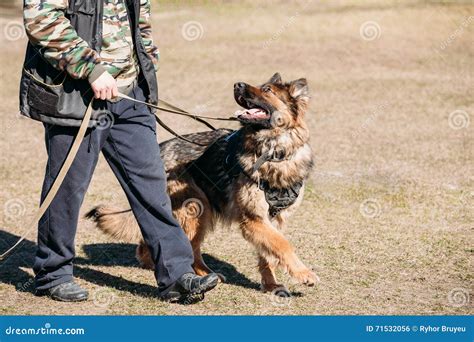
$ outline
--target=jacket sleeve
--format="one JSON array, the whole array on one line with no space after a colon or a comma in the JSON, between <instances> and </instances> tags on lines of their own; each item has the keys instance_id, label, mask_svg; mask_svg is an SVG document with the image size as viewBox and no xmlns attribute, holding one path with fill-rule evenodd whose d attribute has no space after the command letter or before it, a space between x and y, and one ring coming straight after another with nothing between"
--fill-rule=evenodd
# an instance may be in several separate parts
<instances>
[{"instance_id":1,"label":"jacket sleeve","mask_svg":"<svg viewBox=\"0 0 474 342\"><path fill-rule=\"evenodd\" d=\"M97 52L90 48L86 41L80 38L68 19L65 16L65 12L68 6L68 0L24 0L24 11L23 9L25 30L31 44L39 49L43 57L55 68L66 71L72 77L78 79L83 79L88 78L91 83L106 70L99 64L100 58Z\"/></svg>"},{"instance_id":2,"label":"jacket sleeve","mask_svg":"<svg viewBox=\"0 0 474 342\"><path fill-rule=\"evenodd\" d=\"M146 51L151 58L153 62L156 72L158 69L159 53L159 49L154 43L152 35L151 22L151 5L150 0L140 0L140 13L139 26L143 43Z\"/></svg>"}]
</instances>

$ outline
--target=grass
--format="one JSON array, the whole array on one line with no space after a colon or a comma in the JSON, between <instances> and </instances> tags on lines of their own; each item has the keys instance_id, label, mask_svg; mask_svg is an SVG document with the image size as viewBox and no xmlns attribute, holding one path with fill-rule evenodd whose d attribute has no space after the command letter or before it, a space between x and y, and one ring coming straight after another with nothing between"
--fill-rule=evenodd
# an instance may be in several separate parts
<instances>
[{"instance_id":1,"label":"grass","mask_svg":"<svg viewBox=\"0 0 474 342\"><path fill-rule=\"evenodd\" d=\"M75 276L92 293L90 302L70 305L32 296L31 266L35 245L35 232L31 231L26 242L7 260L0 264L0 314L141 314L145 315L232 314L278 315L349 314L472 314L472 268L474 179L473 174L473 123L454 130L450 114L458 110L470 121L474 111L472 96L473 47L470 42L473 32L473 6L462 2L397 1L303 2L276 2L271 6L248 2L205 2L192 6L159 2L154 15L155 37L160 46L162 57L159 79L161 97L189 110L226 117L237 108L232 96L232 84L238 80L260 84L278 70L285 79L308 77L313 97L307 119L311 131L316 167L309 181L303 204L292 218L285 232L306 264L314 267L322 282L312 289L295 284L284 273L278 276L293 292L291 299L283 300L259 292L255 252L236 231L219 228L204 243L205 258L214 269L226 275L229 281L206 296L206 301L193 306L163 304L156 299L155 281L151 272L139 268L134 258L134 245L113 243L82 219L79 224ZM0 198L4 209L1 214L0 249L4 250L24 231L36 208L46 159L42 128L39 123L16 116L18 83L26 39L9 42L3 36L0 68L1 176ZM112 203L126 206L126 200L102 157L83 205L83 212L99 203ZM189 21L197 21L203 28L202 37L191 41L183 39L182 26ZM184 134L203 128L190 121L176 122L173 117L163 113L164 120ZM370 20L380 26L379 38L364 41L360 33L361 26ZM8 17L0 18L2 28L12 21L20 21L19 13L8 10ZM10 203L18 203L20 210L15 214L9 213ZM167 132L159 131L159 141L169 138Z\"/></svg>"}]
</instances>

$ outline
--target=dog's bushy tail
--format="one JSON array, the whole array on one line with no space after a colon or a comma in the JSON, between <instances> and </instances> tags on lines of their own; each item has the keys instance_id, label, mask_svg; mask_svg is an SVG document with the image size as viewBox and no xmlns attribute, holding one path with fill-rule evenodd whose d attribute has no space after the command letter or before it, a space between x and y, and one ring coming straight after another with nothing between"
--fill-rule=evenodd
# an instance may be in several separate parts
<instances>
[{"instance_id":1,"label":"dog's bushy tail","mask_svg":"<svg viewBox=\"0 0 474 342\"><path fill-rule=\"evenodd\" d=\"M142 239L142 235L138 225L130 209L124 210L116 207L99 205L87 213L85 217L94 221L97 227L106 234L117 240L130 243L139 243Z\"/></svg>"}]
</instances>

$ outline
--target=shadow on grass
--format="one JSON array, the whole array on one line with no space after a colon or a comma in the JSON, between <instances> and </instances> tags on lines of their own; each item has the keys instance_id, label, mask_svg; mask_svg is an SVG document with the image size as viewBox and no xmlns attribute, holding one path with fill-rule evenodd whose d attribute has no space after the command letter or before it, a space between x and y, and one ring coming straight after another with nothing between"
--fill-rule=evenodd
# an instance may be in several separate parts
<instances>
[{"instance_id":1,"label":"shadow on grass","mask_svg":"<svg viewBox=\"0 0 474 342\"><path fill-rule=\"evenodd\" d=\"M136 245L125 243L102 243L100 244L90 244L82 246L82 248L86 255L86 258L79 257L75 259L74 264L79 265L106 266L140 267L135 257Z\"/></svg>"},{"instance_id":2,"label":"shadow on grass","mask_svg":"<svg viewBox=\"0 0 474 342\"><path fill-rule=\"evenodd\" d=\"M34 293L34 278L21 268L32 268L34 258L34 254L36 249L36 244L25 239L21 244L14 249L11 253L6 256L4 260L0 261L0 282L15 286L16 290L20 292L25 292ZM3 253L19 240L19 236L7 232L2 230L0 233L0 253Z\"/></svg>"},{"instance_id":3,"label":"shadow on grass","mask_svg":"<svg viewBox=\"0 0 474 342\"><path fill-rule=\"evenodd\" d=\"M131 244L105 243L103 244L90 244L82 247L88 257L84 258L80 257L75 259L74 275L89 282L102 286L106 286L146 297L157 296L157 287L138 283L91 268L86 266L112 266L139 267L135 257L135 245ZM21 268L32 268L36 249L36 243L25 240L0 263L0 282L12 285L20 292L34 293L34 278ZM259 284L250 280L233 266L210 255L204 254L204 259L211 269L224 275L227 279L226 283L251 289L259 289ZM19 236L1 230L0 235L0 252L5 251L18 240Z\"/></svg>"},{"instance_id":4,"label":"shadow on grass","mask_svg":"<svg viewBox=\"0 0 474 342\"><path fill-rule=\"evenodd\" d=\"M232 265L224 261L218 259L208 254L203 254L203 258L205 262L214 272L222 274L226 277L226 284L230 284L246 288L253 289L260 289L260 284L251 280L241 273Z\"/></svg>"},{"instance_id":5,"label":"shadow on grass","mask_svg":"<svg viewBox=\"0 0 474 342\"><path fill-rule=\"evenodd\" d=\"M74 265L114 266L135 267L140 267L135 257L135 253L136 245L124 243L106 243L102 244L91 244L83 246L83 249L87 256L87 258L77 258ZM203 257L207 265L215 272L223 274L226 278L226 283L251 289L259 289L259 284L250 280L243 274L237 271L237 269L232 265L224 261L218 259L208 254L203 254Z\"/></svg>"}]
</instances>

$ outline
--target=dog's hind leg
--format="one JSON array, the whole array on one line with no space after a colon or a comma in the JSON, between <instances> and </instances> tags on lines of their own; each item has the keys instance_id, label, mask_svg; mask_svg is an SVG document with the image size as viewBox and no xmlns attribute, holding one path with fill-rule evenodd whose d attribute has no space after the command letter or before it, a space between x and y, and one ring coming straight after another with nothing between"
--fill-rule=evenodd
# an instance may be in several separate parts
<instances>
[{"instance_id":1,"label":"dog's hind leg","mask_svg":"<svg viewBox=\"0 0 474 342\"><path fill-rule=\"evenodd\" d=\"M194 256L193 268L196 274L202 276L212 273L212 270L207 266L202 257L201 249L201 245L205 237L206 231L212 223L212 221L208 214L203 208L200 201L201 211L198 215L194 215L198 211L189 210L190 203L187 204L184 212L185 217L182 221L182 226L190 240Z\"/></svg>"},{"instance_id":2,"label":"dog's hind leg","mask_svg":"<svg viewBox=\"0 0 474 342\"><path fill-rule=\"evenodd\" d=\"M194 259L193 268L196 274L200 276L203 276L213 272L207 265L203 260L200 246L201 242L194 239L191 243L191 244L193 248L194 255Z\"/></svg>"},{"instance_id":3,"label":"dog's hind leg","mask_svg":"<svg viewBox=\"0 0 474 342\"><path fill-rule=\"evenodd\" d=\"M146 269L152 269L152 271L155 267L155 265L153 261L150 253L148 247L142 239L136 249L136 257L140 264L140 266Z\"/></svg>"},{"instance_id":4,"label":"dog's hind leg","mask_svg":"<svg viewBox=\"0 0 474 342\"><path fill-rule=\"evenodd\" d=\"M199 217L189 217L189 211L186 212L188 216L184 221L182 226L188 236L190 240L193 251L194 257L193 269L197 275L202 276L215 272L209 268L203 259L201 249L201 245L205 237L206 233L213 225L212 214L208 207L205 212L204 210ZM225 278L223 275L218 273L220 280L224 282Z\"/></svg>"},{"instance_id":5,"label":"dog's hind leg","mask_svg":"<svg viewBox=\"0 0 474 342\"><path fill-rule=\"evenodd\" d=\"M193 251L194 259L193 268L196 274L202 276L206 275L213 272L206 264L202 258L201 249L200 245L201 245L203 238L198 234L190 241ZM154 269L155 266L152 259L148 248L142 240L136 250L136 255L139 262L142 267L146 269Z\"/></svg>"},{"instance_id":6,"label":"dog's hind leg","mask_svg":"<svg viewBox=\"0 0 474 342\"><path fill-rule=\"evenodd\" d=\"M213 211L209 202L204 192L191 181L183 182L183 177L179 180L173 180L168 183L171 193L171 197L173 208L173 212L190 241L193 250L194 258L193 269L197 275L203 276L213 272L206 264L202 257L201 249L201 245L208 231L213 228ZM222 282L226 279L223 275L218 274Z\"/></svg>"}]
</instances>

